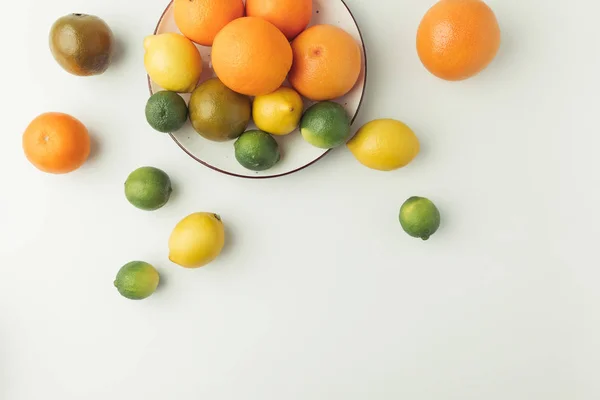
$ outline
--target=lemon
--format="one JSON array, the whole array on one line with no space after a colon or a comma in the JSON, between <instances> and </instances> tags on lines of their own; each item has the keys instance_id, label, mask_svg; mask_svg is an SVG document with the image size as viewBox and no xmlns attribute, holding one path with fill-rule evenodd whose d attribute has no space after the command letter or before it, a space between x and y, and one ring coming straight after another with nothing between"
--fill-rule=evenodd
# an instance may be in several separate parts
<instances>
[{"instance_id":1,"label":"lemon","mask_svg":"<svg viewBox=\"0 0 600 400\"><path fill-rule=\"evenodd\" d=\"M212 213L200 212L189 215L178 223L171 234L169 241L169 259L176 264L186 268L199 268L211 262L218 257L223 248L225 238L224 227L220 217Z\"/></svg>"},{"instance_id":2,"label":"lemon","mask_svg":"<svg viewBox=\"0 0 600 400\"><path fill-rule=\"evenodd\" d=\"M274 135L286 135L292 132L298 127L303 111L303 102L301 96L293 89L286 87L282 87L271 93L255 97L253 104L253 118L257 127L261 130Z\"/></svg>"},{"instance_id":3,"label":"lemon","mask_svg":"<svg viewBox=\"0 0 600 400\"><path fill-rule=\"evenodd\" d=\"M196 86L199 80L203 69L201 56L195 45L188 39L182 35L174 33L164 33L166 34L153 35L146 37L144 41L145 54L144 58L144 62L147 73L153 81L167 91L172 91L182 93L192 92Z\"/></svg>"},{"instance_id":4,"label":"lemon","mask_svg":"<svg viewBox=\"0 0 600 400\"><path fill-rule=\"evenodd\" d=\"M416 157L420 150L419 140L411 129L406 125L399 121L391 119L380 119L369 122L359 129L355 136L346 144L348 148L359 162L372 169L384 171L389 171L398 169L407 165Z\"/></svg>"}]
</instances>

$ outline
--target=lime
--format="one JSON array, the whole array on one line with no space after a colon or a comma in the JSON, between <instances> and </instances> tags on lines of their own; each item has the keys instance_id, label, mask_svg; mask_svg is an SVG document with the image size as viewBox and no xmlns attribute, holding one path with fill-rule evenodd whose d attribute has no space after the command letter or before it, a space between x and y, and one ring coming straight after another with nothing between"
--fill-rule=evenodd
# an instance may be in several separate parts
<instances>
[{"instance_id":1,"label":"lime","mask_svg":"<svg viewBox=\"0 0 600 400\"><path fill-rule=\"evenodd\" d=\"M150 97L146 105L145 112L146 118L151 127L160 132L169 133L177 131L186 123L188 114L188 109L184 99L180 95L175 92L169 91L159 91Z\"/></svg>"},{"instance_id":2,"label":"lime","mask_svg":"<svg viewBox=\"0 0 600 400\"><path fill-rule=\"evenodd\" d=\"M190 119L194 128L198 134L207 139L220 142L236 139L245 131L251 118L251 101L249 97L235 92L227 87L217 78L212 78L200 84L193 92L190 99L189 107Z\"/></svg>"},{"instance_id":3,"label":"lime","mask_svg":"<svg viewBox=\"0 0 600 400\"><path fill-rule=\"evenodd\" d=\"M169 259L176 264L186 268L199 268L211 262L218 257L223 248L225 239L225 233L223 224L220 217L213 213L200 212L189 215L179 222L174 229L169 240Z\"/></svg>"},{"instance_id":4,"label":"lime","mask_svg":"<svg viewBox=\"0 0 600 400\"><path fill-rule=\"evenodd\" d=\"M426 240L437 231L440 225L440 215L439 211L433 202L426 198L414 196L408 199L402 206L400 210L399 219L402 227L406 233L413 237L419 238Z\"/></svg>"},{"instance_id":5,"label":"lime","mask_svg":"<svg viewBox=\"0 0 600 400\"><path fill-rule=\"evenodd\" d=\"M389 171L398 169L407 165L416 157L420 150L420 144L418 139L412 130L402 122L391 119L380 119L369 122L361 127L352 139L348 142L347 147L359 162L369 168L382 171Z\"/></svg>"},{"instance_id":6,"label":"lime","mask_svg":"<svg viewBox=\"0 0 600 400\"><path fill-rule=\"evenodd\" d=\"M125 195L129 202L134 206L140 209L148 211L154 211L164 206L169 200L172 190L171 182L169 176L163 171L157 168L151 167L141 167L132 172L128 177L125 183Z\"/></svg>"},{"instance_id":7,"label":"lime","mask_svg":"<svg viewBox=\"0 0 600 400\"><path fill-rule=\"evenodd\" d=\"M253 104L252 116L255 123L258 128L268 133L275 135L286 135L294 131L298 126L302 116L303 106L303 102L301 96L293 89L286 87L281 87L274 92L269 94L255 97Z\"/></svg>"},{"instance_id":8,"label":"lime","mask_svg":"<svg viewBox=\"0 0 600 400\"><path fill-rule=\"evenodd\" d=\"M121 295L129 299L136 300L144 299L152 295L158 286L160 278L159 274L153 266L145 262L139 261L132 261L123 266L119 271L114 282L114 285Z\"/></svg>"},{"instance_id":9,"label":"lime","mask_svg":"<svg viewBox=\"0 0 600 400\"><path fill-rule=\"evenodd\" d=\"M344 108L340 104L330 101L318 102L312 106L305 112L300 124L301 132L304 139L312 145L320 148L329 149L337 147L345 143L350 136L350 130L351 120Z\"/></svg>"},{"instance_id":10,"label":"lime","mask_svg":"<svg viewBox=\"0 0 600 400\"><path fill-rule=\"evenodd\" d=\"M235 152L235 156L238 162L244 167L250 170L257 171L264 171L274 166L280 159L280 153L277 141L270 135L264 131L256 130L251 130L242 134L234 144Z\"/></svg>"}]
</instances>

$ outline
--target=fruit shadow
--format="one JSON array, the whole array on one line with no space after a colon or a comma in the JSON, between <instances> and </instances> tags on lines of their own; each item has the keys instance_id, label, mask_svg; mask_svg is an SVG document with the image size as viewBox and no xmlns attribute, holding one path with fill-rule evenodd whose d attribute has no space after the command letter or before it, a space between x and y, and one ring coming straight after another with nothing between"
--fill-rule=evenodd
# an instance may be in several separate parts
<instances>
[{"instance_id":1,"label":"fruit shadow","mask_svg":"<svg viewBox=\"0 0 600 400\"><path fill-rule=\"evenodd\" d=\"M236 229L225 222L224 226L225 232L225 243L223 249L221 253L224 257L228 257L233 251L236 247L237 243Z\"/></svg>"},{"instance_id":2,"label":"fruit shadow","mask_svg":"<svg viewBox=\"0 0 600 400\"><path fill-rule=\"evenodd\" d=\"M162 293L165 289L165 288L169 286L170 278L166 267L158 267L157 270L159 274L160 278L159 279L159 283L156 290L157 293Z\"/></svg>"},{"instance_id":3,"label":"fruit shadow","mask_svg":"<svg viewBox=\"0 0 600 400\"><path fill-rule=\"evenodd\" d=\"M169 173L167 170L165 170L169 175L170 178L172 191L169 198L167 205L168 207L172 207L176 205L177 202L182 195L181 192L183 185L180 185L180 183L178 179L173 177L174 174Z\"/></svg>"},{"instance_id":4,"label":"fruit shadow","mask_svg":"<svg viewBox=\"0 0 600 400\"><path fill-rule=\"evenodd\" d=\"M126 46L124 41L121 39L120 35L114 35L113 40L113 48L111 60L111 66L113 67L118 66L123 60L126 53L125 50Z\"/></svg>"},{"instance_id":5,"label":"fruit shadow","mask_svg":"<svg viewBox=\"0 0 600 400\"><path fill-rule=\"evenodd\" d=\"M98 138L98 135L93 131L89 131L90 137L90 153L88 157L88 162L90 163L94 163L98 161L100 157L102 145Z\"/></svg>"}]
</instances>

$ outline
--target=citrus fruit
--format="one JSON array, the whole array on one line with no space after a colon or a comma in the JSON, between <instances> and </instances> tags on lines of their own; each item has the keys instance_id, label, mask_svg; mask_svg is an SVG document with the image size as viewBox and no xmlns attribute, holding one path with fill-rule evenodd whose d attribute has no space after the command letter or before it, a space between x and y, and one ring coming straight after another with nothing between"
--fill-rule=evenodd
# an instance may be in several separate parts
<instances>
[{"instance_id":1,"label":"citrus fruit","mask_svg":"<svg viewBox=\"0 0 600 400\"><path fill-rule=\"evenodd\" d=\"M308 25L312 16L312 0L246 0L246 15L253 17L260 17L272 23L280 30L284 33L288 40L292 40L305 29Z\"/></svg>"},{"instance_id":2,"label":"citrus fruit","mask_svg":"<svg viewBox=\"0 0 600 400\"><path fill-rule=\"evenodd\" d=\"M272 24L264 19L255 17L245 17L234 20L223 28L217 35L213 43L212 56L213 67L216 74L224 84L236 92L252 96L256 96L271 93L282 85L292 65L292 53L290 45L284 34Z\"/></svg>"},{"instance_id":3,"label":"citrus fruit","mask_svg":"<svg viewBox=\"0 0 600 400\"><path fill-rule=\"evenodd\" d=\"M370 122L361 127L352 139L348 142L347 147L359 162L372 169L384 171L391 171L406 166L416 157L420 150L420 144L418 139L412 130L402 122L391 119L379 119Z\"/></svg>"},{"instance_id":4,"label":"citrus fruit","mask_svg":"<svg viewBox=\"0 0 600 400\"><path fill-rule=\"evenodd\" d=\"M227 87L217 78L212 78L200 84L194 91L191 96L189 106L190 119L195 130L202 136L207 139L215 141L225 141L234 139L240 136L244 131L248 125L251 118L251 101L249 97L235 92Z\"/></svg>"},{"instance_id":5,"label":"citrus fruit","mask_svg":"<svg viewBox=\"0 0 600 400\"><path fill-rule=\"evenodd\" d=\"M399 215L399 219L402 227L406 233L413 237L420 238L427 241L439 228L441 219L439 211L433 202L426 198L414 196L408 199L401 207Z\"/></svg>"},{"instance_id":6,"label":"citrus fruit","mask_svg":"<svg viewBox=\"0 0 600 400\"><path fill-rule=\"evenodd\" d=\"M160 279L158 271L151 265L142 261L133 261L124 265L117 274L114 285L123 297L133 300L139 300L144 299L150 296L154 293L158 286Z\"/></svg>"},{"instance_id":7,"label":"citrus fruit","mask_svg":"<svg viewBox=\"0 0 600 400\"><path fill-rule=\"evenodd\" d=\"M226 25L233 20L244 16L244 5L242 0L175 0L173 4L174 10L174 17L176 24L182 33L191 40L203 46L212 46L215 37L220 30Z\"/></svg>"},{"instance_id":8,"label":"citrus fruit","mask_svg":"<svg viewBox=\"0 0 600 400\"><path fill-rule=\"evenodd\" d=\"M90 152L90 138L87 128L77 119L69 115L62 113L51 112L40 115L31 122L23 134L22 143L23 149L27 158L36 168L47 173L62 174L77 170L87 159Z\"/></svg>"},{"instance_id":9,"label":"citrus fruit","mask_svg":"<svg viewBox=\"0 0 600 400\"><path fill-rule=\"evenodd\" d=\"M188 107L183 98L177 93L169 91L159 91L150 97L146 104L145 113L147 121L151 127L160 132L167 133L174 132L180 129L186 123L188 114Z\"/></svg>"},{"instance_id":10,"label":"citrus fruit","mask_svg":"<svg viewBox=\"0 0 600 400\"><path fill-rule=\"evenodd\" d=\"M151 79L165 90L179 92L192 92L196 86L200 78L203 68L201 55L195 45L188 39L182 35L174 33L163 33L165 34L152 35L145 38L144 42L145 54L144 59L145 67Z\"/></svg>"},{"instance_id":11,"label":"citrus fruit","mask_svg":"<svg viewBox=\"0 0 600 400\"><path fill-rule=\"evenodd\" d=\"M324 101L312 105L303 115L300 125L301 134L306 141L314 146L325 149L329 149L340 146L346 142L350 136L350 129L351 121L346 111L340 104L329 101Z\"/></svg>"},{"instance_id":12,"label":"citrus fruit","mask_svg":"<svg viewBox=\"0 0 600 400\"><path fill-rule=\"evenodd\" d=\"M297 128L302 116L303 108L303 102L301 96L293 89L286 87L282 87L269 94L255 97L253 103L252 116L255 123L258 128L268 133L276 135L285 135L291 133Z\"/></svg>"},{"instance_id":13,"label":"citrus fruit","mask_svg":"<svg viewBox=\"0 0 600 400\"><path fill-rule=\"evenodd\" d=\"M238 162L244 167L250 170L257 171L263 171L272 168L280 159L280 153L277 141L267 133L259 130L251 130L244 133L238 138L234 144L235 152L235 156Z\"/></svg>"},{"instance_id":14,"label":"citrus fruit","mask_svg":"<svg viewBox=\"0 0 600 400\"><path fill-rule=\"evenodd\" d=\"M51 53L60 66L65 70L73 75L82 76L100 75L106 71L111 63L113 48L113 34L108 25L100 18L96 16L83 14L69 14L58 19L51 28L49 38Z\"/></svg>"},{"instance_id":15,"label":"citrus fruit","mask_svg":"<svg viewBox=\"0 0 600 400\"><path fill-rule=\"evenodd\" d=\"M127 199L134 207L148 211L154 211L164 206L168 201L172 192L171 182L169 176L163 171L157 168L151 167L141 167L132 172L128 177L125 183L125 194Z\"/></svg>"},{"instance_id":16,"label":"citrus fruit","mask_svg":"<svg viewBox=\"0 0 600 400\"><path fill-rule=\"evenodd\" d=\"M429 9L420 23L417 34L417 49L419 57L423 64L431 73L440 78L451 81L464 80L477 74L487 67L490 62L494 59L500 46L501 38L500 29L494 12L481 0L441 0Z\"/></svg>"},{"instance_id":17,"label":"citrus fruit","mask_svg":"<svg viewBox=\"0 0 600 400\"><path fill-rule=\"evenodd\" d=\"M178 223L171 234L169 241L169 259L176 264L186 268L199 268L211 262L218 257L224 247L225 237L224 227L220 217L212 213L200 212L189 215Z\"/></svg>"},{"instance_id":18,"label":"citrus fruit","mask_svg":"<svg viewBox=\"0 0 600 400\"><path fill-rule=\"evenodd\" d=\"M292 42L293 58L293 64L288 78L293 87L302 95L314 101L330 100L343 96L353 88L359 78L361 70L361 50L358 44L352 36L340 28L329 25L316 25L305 30Z\"/></svg>"}]
</instances>

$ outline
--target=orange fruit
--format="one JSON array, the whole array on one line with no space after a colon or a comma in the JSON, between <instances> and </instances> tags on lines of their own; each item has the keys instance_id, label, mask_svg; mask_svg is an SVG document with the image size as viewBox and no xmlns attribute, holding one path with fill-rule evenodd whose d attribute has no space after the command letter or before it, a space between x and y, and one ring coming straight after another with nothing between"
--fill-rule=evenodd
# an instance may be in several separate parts
<instances>
[{"instance_id":1,"label":"orange fruit","mask_svg":"<svg viewBox=\"0 0 600 400\"><path fill-rule=\"evenodd\" d=\"M212 46L215 37L220 30L230 22L236 19L244 16L244 5L242 0L174 0L174 18L177 26L184 36L196 43L205 46Z\"/></svg>"},{"instance_id":2,"label":"orange fruit","mask_svg":"<svg viewBox=\"0 0 600 400\"><path fill-rule=\"evenodd\" d=\"M77 170L87 159L90 152L90 138L87 128L77 119L67 114L51 112L40 115L31 122L23 134L22 144L26 157L36 168L47 173L62 174Z\"/></svg>"},{"instance_id":3,"label":"orange fruit","mask_svg":"<svg viewBox=\"0 0 600 400\"><path fill-rule=\"evenodd\" d=\"M273 24L284 33L288 40L292 40L305 29L308 25L312 16L312 0L246 0L246 15L249 16L259 17L265 19Z\"/></svg>"},{"instance_id":4,"label":"orange fruit","mask_svg":"<svg viewBox=\"0 0 600 400\"><path fill-rule=\"evenodd\" d=\"M489 6L480 0L441 0L428 10L423 18L418 29L417 38L417 51L422 63L431 73L440 78L451 81L464 80L477 74L486 68L495 57L500 46L501 36L500 29L495 15Z\"/></svg>"},{"instance_id":5,"label":"orange fruit","mask_svg":"<svg viewBox=\"0 0 600 400\"><path fill-rule=\"evenodd\" d=\"M292 43L293 57L293 65L288 78L293 87L302 95L315 101L331 100L343 96L351 90L356 83L361 71L361 49L352 36L340 28L329 25L315 25L302 32Z\"/></svg>"},{"instance_id":6,"label":"orange fruit","mask_svg":"<svg viewBox=\"0 0 600 400\"><path fill-rule=\"evenodd\" d=\"M253 17L245 17L234 20L218 33L213 44L212 55L213 68L218 78L229 88L239 93L251 96L265 95L278 89L284 81L292 64L292 51L288 41L281 31L269 22L261 18Z\"/></svg>"}]
</instances>

